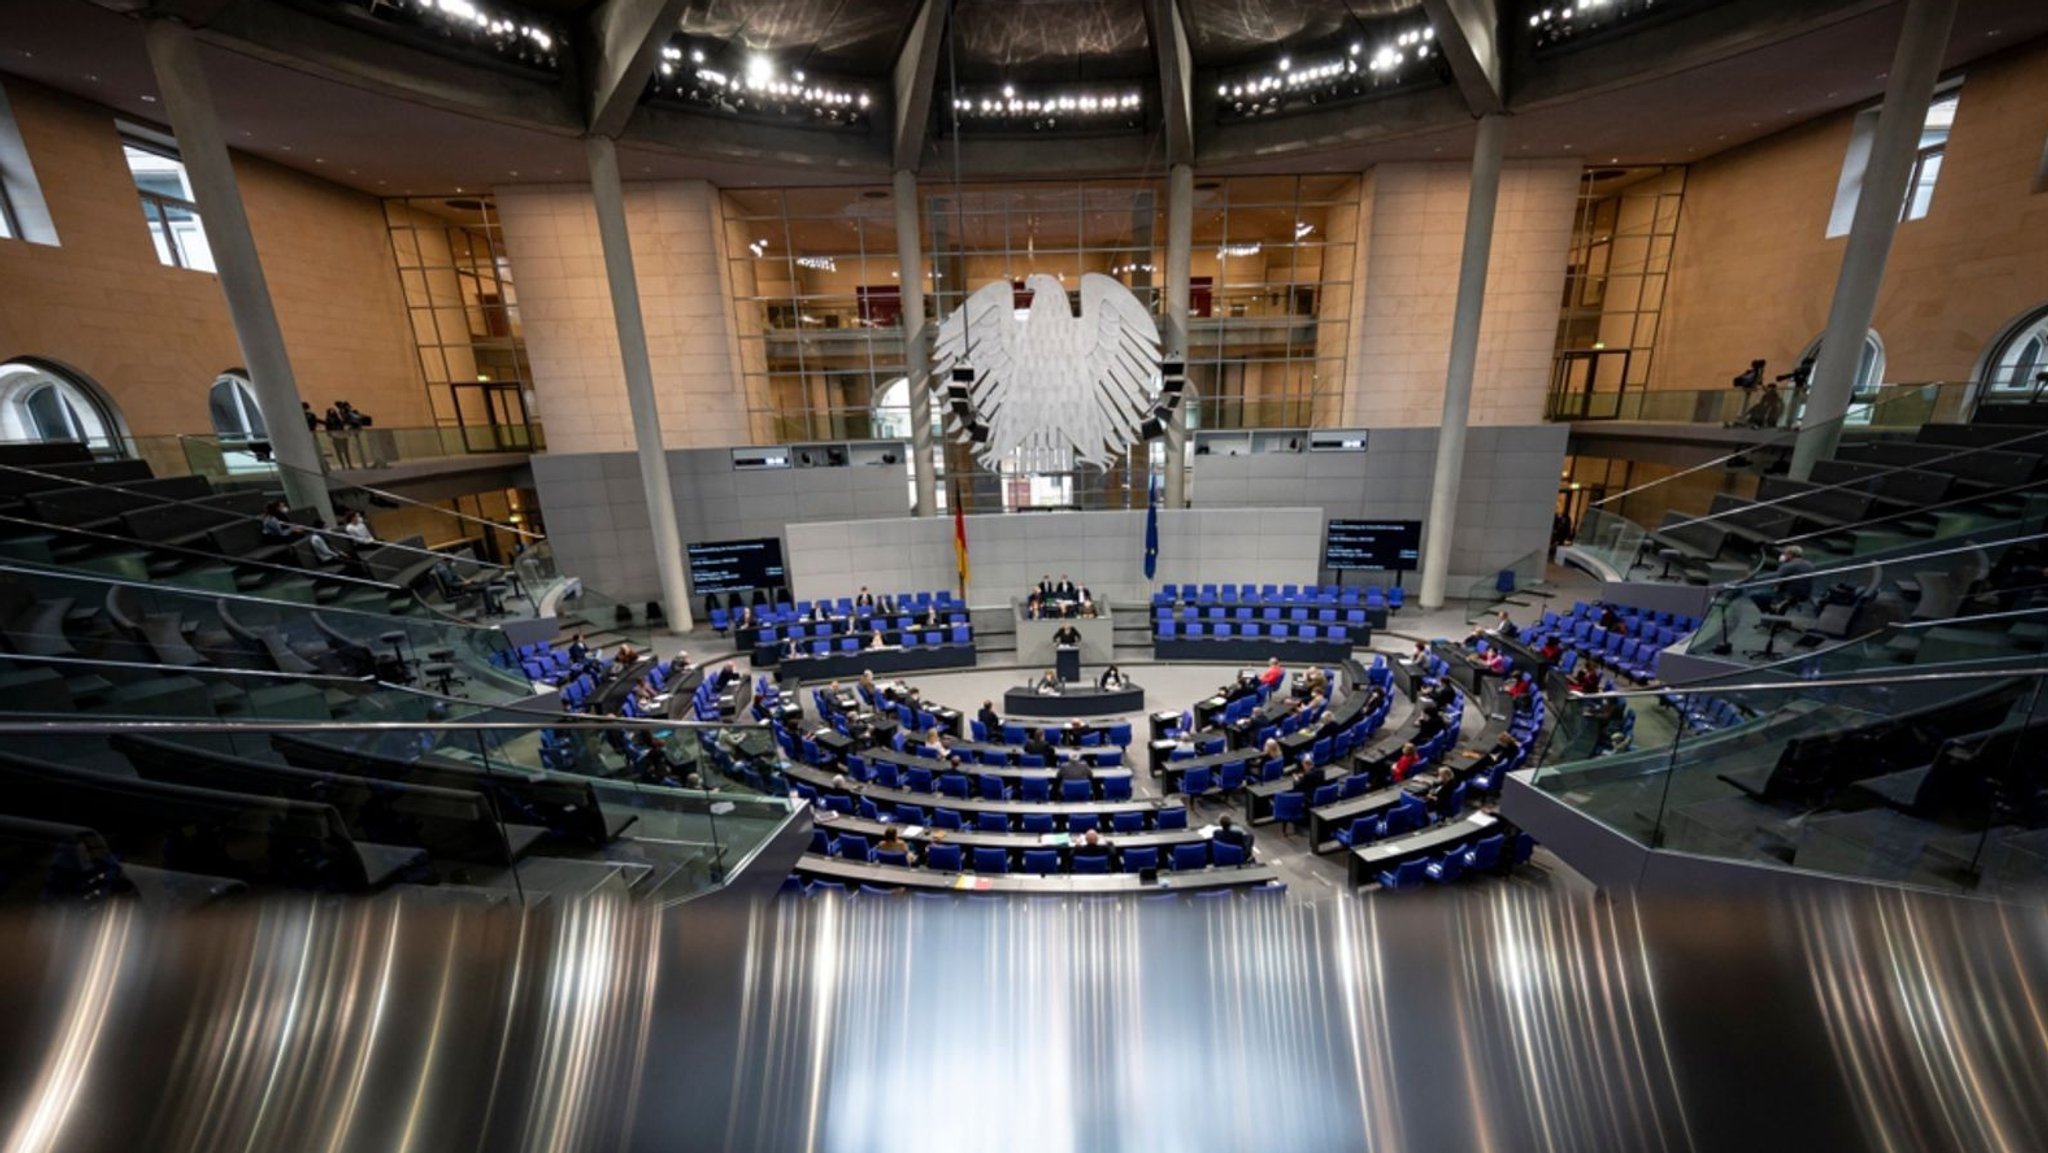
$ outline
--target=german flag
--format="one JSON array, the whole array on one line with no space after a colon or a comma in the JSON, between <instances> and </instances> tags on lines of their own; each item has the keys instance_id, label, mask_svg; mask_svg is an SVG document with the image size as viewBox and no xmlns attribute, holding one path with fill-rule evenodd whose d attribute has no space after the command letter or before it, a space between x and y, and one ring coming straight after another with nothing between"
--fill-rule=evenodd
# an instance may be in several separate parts
<instances>
[{"instance_id":1,"label":"german flag","mask_svg":"<svg viewBox=\"0 0 2048 1153\"><path fill-rule=\"evenodd\" d=\"M954 485L950 494L954 517L954 545L961 598L965 601L970 578L970 564L963 505L960 499L959 487Z\"/></svg>"}]
</instances>

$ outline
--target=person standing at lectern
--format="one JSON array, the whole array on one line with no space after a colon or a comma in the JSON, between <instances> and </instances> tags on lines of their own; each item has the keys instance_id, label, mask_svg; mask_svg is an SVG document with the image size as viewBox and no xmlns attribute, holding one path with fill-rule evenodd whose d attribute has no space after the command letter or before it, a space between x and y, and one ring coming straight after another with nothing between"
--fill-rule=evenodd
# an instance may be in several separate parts
<instances>
[{"instance_id":1,"label":"person standing at lectern","mask_svg":"<svg viewBox=\"0 0 2048 1153\"><path fill-rule=\"evenodd\" d=\"M1080 633L1072 624L1063 624L1055 633L1053 638L1056 645L1079 647L1082 638Z\"/></svg>"}]
</instances>

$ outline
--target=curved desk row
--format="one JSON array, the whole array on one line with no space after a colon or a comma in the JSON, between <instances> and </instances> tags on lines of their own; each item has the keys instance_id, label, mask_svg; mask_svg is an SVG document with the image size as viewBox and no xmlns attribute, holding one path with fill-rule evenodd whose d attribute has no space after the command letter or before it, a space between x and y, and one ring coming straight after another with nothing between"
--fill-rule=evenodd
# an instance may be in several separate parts
<instances>
[{"instance_id":1,"label":"curved desk row","mask_svg":"<svg viewBox=\"0 0 2048 1153\"><path fill-rule=\"evenodd\" d=\"M1004 716L1063 719L1112 716L1143 711L1145 704L1145 690L1136 684L1126 684L1123 688L1106 690L1088 686L1070 687L1058 694L1042 694L1026 686L1007 689L1004 696Z\"/></svg>"},{"instance_id":2,"label":"curved desk row","mask_svg":"<svg viewBox=\"0 0 2048 1153\"><path fill-rule=\"evenodd\" d=\"M845 884L934 891L991 892L1055 895L1133 895L1188 892L1264 886L1281 880L1275 869L1262 865L1214 867L1181 873L1159 872L1155 880L1148 881L1140 874L1067 874L1055 875L954 873L923 868L859 863L805 853L796 864L797 874Z\"/></svg>"}]
</instances>

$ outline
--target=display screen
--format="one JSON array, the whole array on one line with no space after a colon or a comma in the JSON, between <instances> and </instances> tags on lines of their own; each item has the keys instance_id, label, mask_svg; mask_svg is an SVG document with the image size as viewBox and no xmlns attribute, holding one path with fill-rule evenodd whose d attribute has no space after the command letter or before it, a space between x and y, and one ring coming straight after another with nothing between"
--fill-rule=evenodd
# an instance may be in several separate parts
<instances>
[{"instance_id":1,"label":"display screen","mask_svg":"<svg viewBox=\"0 0 2048 1153\"><path fill-rule=\"evenodd\" d=\"M1366 569L1373 570L1412 570L1418 568L1422 521L1387 521L1334 520L1328 522L1324 558L1325 567L1332 570Z\"/></svg>"},{"instance_id":2,"label":"display screen","mask_svg":"<svg viewBox=\"0 0 2048 1153\"><path fill-rule=\"evenodd\" d=\"M699 542L688 544L687 551L692 586L697 595L779 587L787 583L780 540L776 538L755 539L719 542Z\"/></svg>"}]
</instances>

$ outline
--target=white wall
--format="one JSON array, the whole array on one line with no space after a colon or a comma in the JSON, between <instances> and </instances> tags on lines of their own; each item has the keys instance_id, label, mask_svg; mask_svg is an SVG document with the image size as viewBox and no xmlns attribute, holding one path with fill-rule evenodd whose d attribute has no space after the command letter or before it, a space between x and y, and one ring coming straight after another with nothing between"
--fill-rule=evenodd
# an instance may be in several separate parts
<instances>
[{"instance_id":1,"label":"white wall","mask_svg":"<svg viewBox=\"0 0 2048 1153\"><path fill-rule=\"evenodd\" d=\"M1342 425L1360 427L1437 427L1441 422L1444 385L1469 189L1469 164L1405 163L1377 165L1363 194L1359 250L1363 291L1356 317ZM1539 424L1549 381L1579 187L1580 165L1573 160L1504 164L1492 244L1470 418L1472 426Z\"/></svg>"},{"instance_id":2,"label":"white wall","mask_svg":"<svg viewBox=\"0 0 2048 1153\"><path fill-rule=\"evenodd\" d=\"M1025 594L1044 574L1068 574L1098 595L1121 601L1148 601L1153 587L1143 576L1145 511L1122 511L983 515L966 517L972 577L969 599L975 606L1000 605ZM851 596L863 583L875 592L933 590L957 587L951 518L899 519L791 524L785 534L785 557L798 599ZM1318 508L1264 508L1253 511L1197 509L1161 512L1158 581L1305 583L1316 580L1324 517Z\"/></svg>"},{"instance_id":3,"label":"white wall","mask_svg":"<svg viewBox=\"0 0 2048 1153\"><path fill-rule=\"evenodd\" d=\"M503 187L496 192L539 409L551 451L566 454L633 450L634 442L612 307L590 189L582 184ZM753 440L726 289L718 191L702 181L626 184L625 203L665 445L672 448L747 444Z\"/></svg>"}]
</instances>

